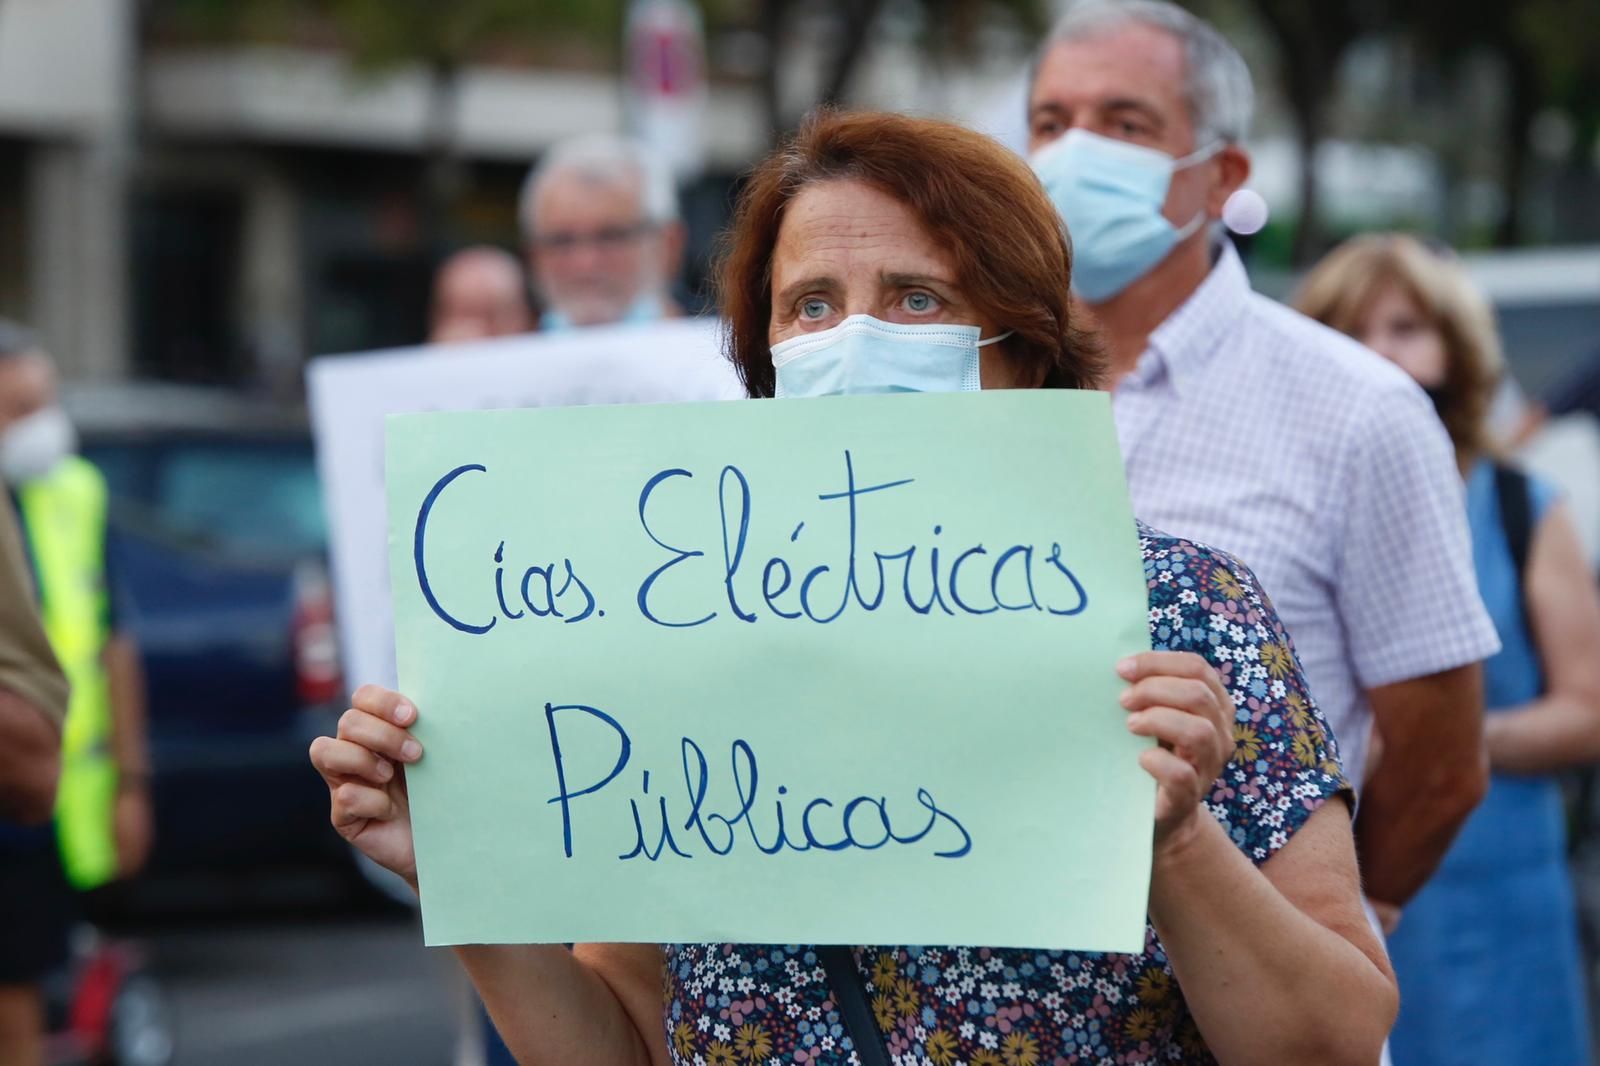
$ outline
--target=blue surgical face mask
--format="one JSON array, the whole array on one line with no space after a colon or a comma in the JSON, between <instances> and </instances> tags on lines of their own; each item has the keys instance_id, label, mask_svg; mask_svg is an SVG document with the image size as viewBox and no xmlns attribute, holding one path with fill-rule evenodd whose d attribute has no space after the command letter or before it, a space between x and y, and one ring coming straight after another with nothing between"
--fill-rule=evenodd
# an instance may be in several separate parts
<instances>
[{"instance_id":1,"label":"blue surgical face mask","mask_svg":"<svg viewBox=\"0 0 1600 1066\"><path fill-rule=\"evenodd\" d=\"M942 324L933 325L889 323L865 314L850 316L835 327L786 340L772 347L771 356L776 375L776 396L783 398L876 393L974 391L980 390L980 348L1008 338L1011 332L981 341L978 326Z\"/></svg>"},{"instance_id":2,"label":"blue surgical face mask","mask_svg":"<svg viewBox=\"0 0 1600 1066\"><path fill-rule=\"evenodd\" d=\"M1033 156L1032 165L1066 224L1073 248L1072 285L1077 293L1092 304L1109 300L1154 268L1181 242L1206 223L1203 211L1178 229L1161 214L1173 173L1209 159L1224 147L1220 141L1178 159L1159 151L1074 128Z\"/></svg>"},{"instance_id":3,"label":"blue surgical face mask","mask_svg":"<svg viewBox=\"0 0 1600 1066\"><path fill-rule=\"evenodd\" d=\"M629 306L620 318L609 324L633 324L657 321L665 316L664 304L660 296L653 294L641 294ZM540 316L540 331L555 332L564 331L576 328L570 316L566 313L551 307Z\"/></svg>"}]
</instances>

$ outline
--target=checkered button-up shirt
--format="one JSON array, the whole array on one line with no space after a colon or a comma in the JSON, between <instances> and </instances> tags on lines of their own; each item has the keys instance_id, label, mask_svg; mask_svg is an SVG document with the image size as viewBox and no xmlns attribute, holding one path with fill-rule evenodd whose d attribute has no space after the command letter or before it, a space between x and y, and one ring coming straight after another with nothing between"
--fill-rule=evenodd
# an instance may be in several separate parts
<instances>
[{"instance_id":1,"label":"checkered button-up shirt","mask_svg":"<svg viewBox=\"0 0 1600 1066\"><path fill-rule=\"evenodd\" d=\"M1157 329L1133 371L1120 382L1112 398L1136 513L1151 526L1234 554L1255 572L1287 626L1315 698L1336 733L1349 781L1361 782L1372 718L1365 690L1481 661L1500 646L1476 588L1460 478L1448 438L1426 398L1407 376L1366 348L1252 291L1243 265L1229 245L1202 286Z\"/></svg>"}]
</instances>

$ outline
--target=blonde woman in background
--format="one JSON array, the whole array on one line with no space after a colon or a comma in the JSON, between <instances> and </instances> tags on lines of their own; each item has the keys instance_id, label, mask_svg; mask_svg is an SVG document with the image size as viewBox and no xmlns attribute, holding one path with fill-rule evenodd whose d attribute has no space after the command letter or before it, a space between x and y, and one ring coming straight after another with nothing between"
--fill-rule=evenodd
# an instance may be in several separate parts
<instances>
[{"instance_id":1,"label":"blonde woman in background","mask_svg":"<svg viewBox=\"0 0 1600 1066\"><path fill-rule=\"evenodd\" d=\"M1295 303L1300 311L1360 340L1407 372L1431 397L1456 447L1463 478L1479 586L1504 648L1484 666L1488 714L1485 736L1493 777L1487 797L1464 826L1433 879L1401 912L1390 909L1392 955L1403 1003L1391 1044L1396 1065L1587 1064L1589 1040L1573 890L1565 861L1564 814L1556 771L1600 759L1600 603L1573 522L1550 486L1497 462L1487 442L1486 417L1503 365L1490 306L1452 260L1401 234L1354 238L1331 253L1308 277Z\"/></svg>"}]
</instances>

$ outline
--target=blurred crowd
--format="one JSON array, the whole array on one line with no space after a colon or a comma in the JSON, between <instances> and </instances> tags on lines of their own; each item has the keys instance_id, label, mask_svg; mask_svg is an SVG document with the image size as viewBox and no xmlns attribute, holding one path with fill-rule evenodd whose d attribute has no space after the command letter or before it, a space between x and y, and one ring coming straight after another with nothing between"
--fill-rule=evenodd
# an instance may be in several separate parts
<instances>
[{"instance_id":1,"label":"blurred crowd","mask_svg":"<svg viewBox=\"0 0 1600 1066\"><path fill-rule=\"evenodd\" d=\"M1594 337L1572 337L1573 374L1545 397L1526 397L1509 374L1492 307L1451 250L1422 233L1365 233L1330 250L1283 304L1254 292L1242 248L1223 223L1251 175L1252 76L1236 47L1209 24L1161 0L1076 5L1040 44L1029 81L1027 167L1014 191L1003 148L941 124L820 114L752 176L730 229L719 286L734 359L752 397L1087 384L1110 391L1136 515L1163 534L1220 550L1250 569L1289 639L1222 657L1198 647L1226 692L1217 766L1174 741L1199 789L1187 806L1226 821L1260 873L1233 870L1240 893L1209 916L1177 918L1158 864L1149 965L1190 1001L1182 1010L1149 989L1106 1013L1091 1044L1079 1020L1037 1025L1033 1050L944 1020L871 1030L909 1061L1027 1064L1062 1061L1282 1061L1308 1032L1353 1062L1500 1064L1588 1063L1600 929L1575 884L1571 857L1591 845L1594 768L1600 761L1600 357ZM0 325L0 627L0 1066L44 1063L44 976L65 963L85 894L137 874L152 844L143 678L107 551L107 483L75 450L44 338ZM588 133L552 147L526 177L517 205L522 247L464 246L437 267L427 345L677 318L687 235L670 170L635 140ZM570 1042L515 1005L547 987L616 988L627 964L580 950L566 959L521 963L463 951L464 966L485 1002L463 1013L464 1060L543 1062L623 1017L573 999ZM314 753L346 836L393 817L399 741L342 727ZM1255 826L1219 796L1278 748L1307 788L1303 811ZM731 1043L672 1023L706 1006L669 982L669 1020L639 1039L653 1062L733 1063ZM776 1011L737 1060L844 1062L842 1054L787 1033ZM916 331L949 322L973 328L965 363L940 364ZM1209 921L1236 969L1212 972L1196 959ZM780 307L781 283L817 265L818 283ZM404 703L353 710L393 731ZM1302 820L1333 798L1348 829ZM1258 720L1246 709L1249 683L1275 708ZM998 997L1037 1003L1052 990L1040 984ZM369 857L406 877L405 862L387 851ZM1290 848L1294 834L1316 824L1317 844ZM901 260L932 264L901 285ZM857 953L863 979L886 954ZM864 1033L840 1022L865 1063ZM671 958L689 974L701 961L683 952Z\"/></svg>"}]
</instances>

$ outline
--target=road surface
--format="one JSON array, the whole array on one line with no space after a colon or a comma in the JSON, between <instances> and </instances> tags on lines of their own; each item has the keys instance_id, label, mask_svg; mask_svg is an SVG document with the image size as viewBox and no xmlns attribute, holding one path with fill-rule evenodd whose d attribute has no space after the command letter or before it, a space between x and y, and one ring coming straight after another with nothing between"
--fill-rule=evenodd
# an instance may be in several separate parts
<instances>
[{"instance_id":1,"label":"road surface","mask_svg":"<svg viewBox=\"0 0 1600 1066\"><path fill-rule=\"evenodd\" d=\"M419 927L406 916L358 916L278 917L228 921L218 919L144 929L133 934L170 1000L176 1028L175 1066L359 1066L451 1066L455 1034L449 952L423 949Z\"/></svg>"}]
</instances>

